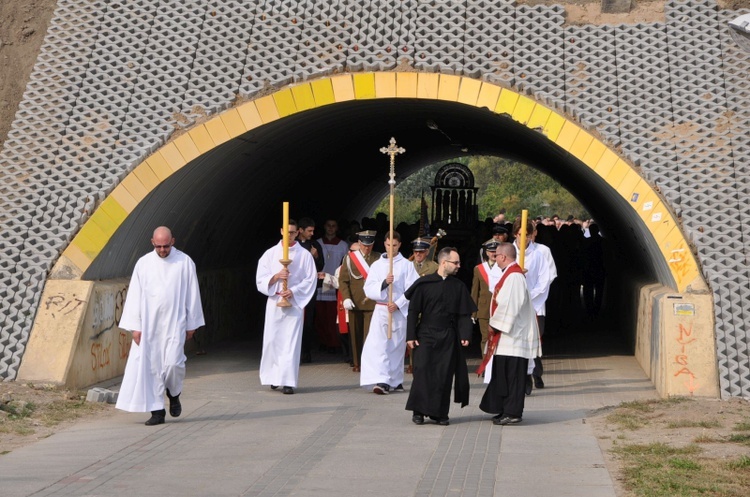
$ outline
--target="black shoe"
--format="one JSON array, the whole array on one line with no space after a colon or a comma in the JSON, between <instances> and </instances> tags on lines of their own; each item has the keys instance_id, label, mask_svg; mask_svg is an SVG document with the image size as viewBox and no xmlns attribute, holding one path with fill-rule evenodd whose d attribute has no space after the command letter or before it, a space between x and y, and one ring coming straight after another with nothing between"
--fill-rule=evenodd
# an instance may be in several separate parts
<instances>
[{"instance_id":1,"label":"black shoe","mask_svg":"<svg viewBox=\"0 0 750 497\"><path fill-rule=\"evenodd\" d=\"M390 390L390 386L386 384L382 383L377 383L373 388L373 392L379 395L385 395L389 394Z\"/></svg>"},{"instance_id":2,"label":"black shoe","mask_svg":"<svg viewBox=\"0 0 750 497\"><path fill-rule=\"evenodd\" d=\"M522 419L521 417L507 416L503 416L502 418L498 419L493 419L493 424L505 426L505 425L521 423Z\"/></svg>"},{"instance_id":3,"label":"black shoe","mask_svg":"<svg viewBox=\"0 0 750 497\"><path fill-rule=\"evenodd\" d=\"M172 396L167 388L167 395L169 399L169 410L170 416L175 417L179 417L182 411L181 402L179 398L180 394Z\"/></svg>"},{"instance_id":4,"label":"black shoe","mask_svg":"<svg viewBox=\"0 0 750 497\"><path fill-rule=\"evenodd\" d=\"M424 423L424 415L423 415L419 413L415 412L412 417L412 421L414 424L421 425Z\"/></svg>"},{"instance_id":5,"label":"black shoe","mask_svg":"<svg viewBox=\"0 0 750 497\"><path fill-rule=\"evenodd\" d=\"M284 395L285 394L294 394L294 390L292 387L288 386L284 386L282 391Z\"/></svg>"},{"instance_id":6,"label":"black shoe","mask_svg":"<svg viewBox=\"0 0 750 497\"><path fill-rule=\"evenodd\" d=\"M277 385L272 385L269 387L273 390L279 389L278 388L279 386Z\"/></svg>"},{"instance_id":7,"label":"black shoe","mask_svg":"<svg viewBox=\"0 0 750 497\"><path fill-rule=\"evenodd\" d=\"M544 383L541 376L533 376L534 384L535 387L539 389L541 389L545 387Z\"/></svg>"},{"instance_id":8,"label":"black shoe","mask_svg":"<svg viewBox=\"0 0 750 497\"><path fill-rule=\"evenodd\" d=\"M437 420L437 424L443 426L447 426L450 424L449 419L448 417L442 417Z\"/></svg>"},{"instance_id":9,"label":"black shoe","mask_svg":"<svg viewBox=\"0 0 750 497\"><path fill-rule=\"evenodd\" d=\"M397 392L403 392L404 390L404 388L402 384L400 384L394 388L394 391Z\"/></svg>"},{"instance_id":10,"label":"black shoe","mask_svg":"<svg viewBox=\"0 0 750 497\"><path fill-rule=\"evenodd\" d=\"M504 414L502 413L499 414L492 417L493 422L495 420L499 420L504 417Z\"/></svg>"},{"instance_id":11,"label":"black shoe","mask_svg":"<svg viewBox=\"0 0 750 497\"><path fill-rule=\"evenodd\" d=\"M531 375L527 375L525 385L525 392L526 396L531 395L533 386L532 377Z\"/></svg>"},{"instance_id":12,"label":"black shoe","mask_svg":"<svg viewBox=\"0 0 750 497\"><path fill-rule=\"evenodd\" d=\"M145 423L146 426L152 426L162 424L166 423L165 422L166 411L163 409L155 411L151 411L152 416Z\"/></svg>"}]
</instances>

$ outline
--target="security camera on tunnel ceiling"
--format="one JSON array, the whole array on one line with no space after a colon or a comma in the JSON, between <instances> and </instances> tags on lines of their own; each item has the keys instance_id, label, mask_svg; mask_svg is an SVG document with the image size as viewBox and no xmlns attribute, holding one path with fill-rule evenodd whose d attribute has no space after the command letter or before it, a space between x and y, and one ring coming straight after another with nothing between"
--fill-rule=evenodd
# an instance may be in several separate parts
<instances>
[{"instance_id":1,"label":"security camera on tunnel ceiling","mask_svg":"<svg viewBox=\"0 0 750 497\"><path fill-rule=\"evenodd\" d=\"M728 23L731 29L730 34L736 43L745 51L750 52L750 14L743 14Z\"/></svg>"}]
</instances>

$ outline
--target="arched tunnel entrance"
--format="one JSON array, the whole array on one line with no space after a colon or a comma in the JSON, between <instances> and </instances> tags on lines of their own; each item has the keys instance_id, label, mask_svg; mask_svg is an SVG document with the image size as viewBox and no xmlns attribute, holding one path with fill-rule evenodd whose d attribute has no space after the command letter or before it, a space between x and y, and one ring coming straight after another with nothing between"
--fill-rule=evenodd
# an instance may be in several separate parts
<instances>
[{"instance_id":1,"label":"arched tunnel entrance","mask_svg":"<svg viewBox=\"0 0 750 497\"><path fill-rule=\"evenodd\" d=\"M326 216L357 220L369 215L388 191L389 159L379 151L393 136L407 151L396 160L397 182L431 163L469 155L492 155L514 159L552 176L584 205L606 232L615 271L608 275L605 318L631 347L635 347L639 289L653 283L682 293L699 275L696 264L668 208L640 176L604 144L560 114L513 91L465 78L397 73L399 78L414 80L414 91L380 90L372 75L339 76L284 90L237 107L178 136L139 166L112 192L63 254L80 272L81 280L102 281L128 278L137 259L151 248L149 240L155 225L171 226L179 248L193 257L200 273L208 323L206 331L211 340L244 340L262 333L264 298L256 291L254 278L257 259L271 245L278 242L282 202L290 201L292 217L310 216L320 223ZM438 123L439 131L426 123Z\"/></svg>"}]
</instances>

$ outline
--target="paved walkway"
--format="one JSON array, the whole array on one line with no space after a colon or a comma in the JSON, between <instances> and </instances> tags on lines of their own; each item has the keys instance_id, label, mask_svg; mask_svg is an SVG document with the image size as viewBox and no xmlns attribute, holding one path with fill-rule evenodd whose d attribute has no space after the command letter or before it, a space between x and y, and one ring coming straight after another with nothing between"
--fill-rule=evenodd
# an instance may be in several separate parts
<instances>
[{"instance_id":1,"label":"paved walkway","mask_svg":"<svg viewBox=\"0 0 750 497\"><path fill-rule=\"evenodd\" d=\"M546 387L528 396L522 424L498 427L477 407L485 387L473 374L470 405L465 408L451 407L451 426L414 425L404 408L408 392L377 396L358 387L358 375L331 355L319 354L301 368L300 386L292 396L258 385L259 345L245 342L209 349L207 355L189 357L183 400L183 415L155 428L142 425L149 415L118 412L108 418L76 425L39 442L0 457L0 493L3 497L26 496L336 496L444 496L615 497L614 488L597 441L585 419L590 410L631 400L658 397L655 390L632 356L622 354L595 334L580 340L548 338L545 365ZM480 358L469 358L470 371L476 368ZM565 343L577 344L575 351L565 350ZM407 373L406 392L412 379Z\"/></svg>"}]
</instances>

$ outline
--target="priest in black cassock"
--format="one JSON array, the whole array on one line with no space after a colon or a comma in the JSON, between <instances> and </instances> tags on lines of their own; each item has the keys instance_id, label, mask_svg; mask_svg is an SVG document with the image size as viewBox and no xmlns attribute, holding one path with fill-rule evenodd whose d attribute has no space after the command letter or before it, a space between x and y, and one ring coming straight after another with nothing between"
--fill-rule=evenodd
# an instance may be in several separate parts
<instances>
[{"instance_id":1,"label":"priest in black cassock","mask_svg":"<svg viewBox=\"0 0 750 497\"><path fill-rule=\"evenodd\" d=\"M468 369L462 348L469 345L473 328L471 316L477 309L465 284L455 276L461 264L459 255L455 247L444 247L438 254L437 259L439 267L436 273L421 277L406 291L405 297L409 299L409 311L407 317L407 345L413 353L413 380L405 410L413 411L412 421L421 426L426 416L444 426L449 424L449 413L452 384L455 378L455 393L454 402L467 406L469 399L469 386Z\"/></svg>"}]
</instances>

